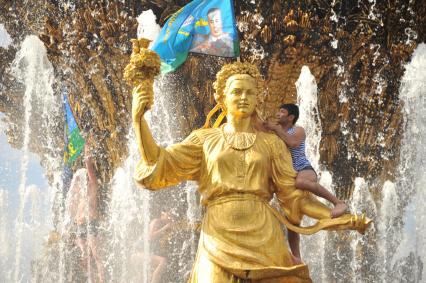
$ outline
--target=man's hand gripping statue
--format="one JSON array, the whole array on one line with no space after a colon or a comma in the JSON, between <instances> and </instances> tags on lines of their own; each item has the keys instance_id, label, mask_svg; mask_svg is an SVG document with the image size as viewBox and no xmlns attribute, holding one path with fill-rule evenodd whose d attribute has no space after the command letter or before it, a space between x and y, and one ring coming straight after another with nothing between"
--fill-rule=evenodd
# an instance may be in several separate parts
<instances>
[{"instance_id":1,"label":"man's hand gripping statue","mask_svg":"<svg viewBox=\"0 0 426 283\"><path fill-rule=\"evenodd\" d=\"M311 234L324 229L332 230L351 229L363 233L371 221L364 216L346 214L332 220L330 210L309 193L295 188L296 173L292 165L290 152L282 140L274 134L257 130L253 122L257 117L257 108L263 92L263 80L256 66L248 63L235 62L224 66L218 73L215 85L215 98L218 104L214 109L222 109L221 117L227 116L226 123L215 122L212 128L206 123L207 127L194 131L182 142L161 149L155 142L143 115L153 102L153 82L160 69L160 60L155 53L146 49L148 42L144 40L135 40L130 64L125 68L125 79L134 87L132 115L137 140L142 158L136 168L134 176L137 183L147 189L156 190L175 185L186 180L194 180L198 182L201 202L206 208L202 224L198 250L189 280L190 283L206 283L245 282L311 282L308 269L304 263L296 264L287 246L281 224L285 224L286 228L301 234ZM298 227L304 214L318 220L315 225L308 227ZM278 199L284 215L269 204L274 194Z\"/></svg>"}]
</instances>

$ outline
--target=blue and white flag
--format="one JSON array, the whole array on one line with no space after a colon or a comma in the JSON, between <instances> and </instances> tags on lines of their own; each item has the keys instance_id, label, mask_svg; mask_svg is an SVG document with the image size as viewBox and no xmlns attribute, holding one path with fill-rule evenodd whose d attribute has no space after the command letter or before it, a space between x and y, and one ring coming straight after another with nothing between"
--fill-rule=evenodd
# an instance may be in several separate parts
<instances>
[{"instance_id":1,"label":"blue and white flag","mask_svg":"<svg viewBox=\"0 0 426 283\"><path fill-rule=\"evenodd\" d=\"M85 141L81 135L80 130L76 122L70 105L66 94L64 92L63 98L65 110L65 120L66 118L65 133L65 139L64 161L66 165L72 165L73 163L82 152L85 144Z\"/></svg>"},{"instance_id":2,"label":"blue and white flag","mask_svg":"<svg viewBox=\"0 0 426 283\"><path fill-rule=\"evenodd\" d=\"M171 16L162 29L151 49L159 54L162 62L161 72L165 73L173 71L185 61L189 52L193 52L226 57L238 57L240 52L239 47L238 33L236 27L236 21L234 13L233 4L231 0L194 0L183 7Z\"/></svg>"}]
</instances>

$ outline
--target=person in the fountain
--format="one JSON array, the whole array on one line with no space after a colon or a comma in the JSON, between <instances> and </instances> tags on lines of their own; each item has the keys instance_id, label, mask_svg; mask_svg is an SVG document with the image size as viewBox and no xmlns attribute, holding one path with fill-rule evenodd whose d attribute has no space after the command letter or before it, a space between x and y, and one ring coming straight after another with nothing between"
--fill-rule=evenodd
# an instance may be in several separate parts
<instances>
[{"instance_id":1,"label":"person in the fountain","mask_svg":"<svg viewBox=\"0 0 426 283\"><path fill-rule=\"evenodd\" d=\"M213 126L219 126L221 120L226 114L227 122L219 127L209 128L209 121L206 122L206 128L194 131L182 142L163 148L157 145L144 118L144 114L151 106L153 99L153 77L140 82L138 72L146 72L138 62L141 58L138 54L143 51L145 58L158 56L139 47L133 49L131 62L126 68L125 79L136 83L133 91L132 118L141 158L135 170L134 178L138 184L147 189L156 190L175 185L186 180L196 180L199 186L198 190L201 196L201 202L205 207L197 253L189 281L191 283L259 282L311 282L308 269L305 264L294 264L291 254L284 240L285 235L281 228L281 223L298 233L311 234L323 229L355 229L363 233L369 223L369 219L348 214L335 219L330 218L330 209L306 192L295 188L296 173L292 167L291 155L283 141L274 134L255 130L252 122L257 116L257 106L262 99L263 89L263 81L257 68L253 64L237 62L223 66L217 77L215 84L217 107L224 111ZM316 225L309 227L298 227L291 222L297 223L304 214L319 219ZM285 213L286 217L269 204L275 193Z\"/></svg>"},{"instance_id":2,"label":"person in the fountain","mask_svg":"<svg viewBox=\"0 0 426 283\"><path fill-rule=\"evenodd\" d=\"M96 264L98 282L105 282L105 276L104 265L100 249L100 239L98 234L99 226L99 206L98 202L99 194L99 186L94 167L93 161L90 152L89 146L86 144L84 151L84 158L85 168L78 169L73 177L68 195L69 201L69 209L70 217L76 226L76 243L80 250L82 255L82 260L87 272L90 282L94 282L95 274L90 262L93 258Z\"/></svg>"},{"instance_id":3,"label":"person in the fountain","mask_svg":"<svg viewBox=\"0 0 426 283\"><path fill-rule=\"evenodd\" d=\"M305 145L306 135L303 127L295 125L299 117L299 109L297 105L289 103L289 104L282 104L276 115L277 122L268 121L263 124L267 129L275 132L284 142L289 148L292 158L293 167L297 172L295 187L299 189L308 191L333 203L334 207L331 211L331 217L333 218L338 217L344 214L348 207L343 201L339 199L318 183L317 174L305 154ZM300 239L299 235L290 230L288 230L289 243L296 262L301 262L299 245Z\"/></svg>"},{"instance_id":4,"label":"person in the fountain","mask_svg":"<svg viewBox=\"0 0 426 283\"><path fill-rule=\"evenodd\" d=\"M148 234L149 246L149 250L150 266L152 270L152 274L150 274L151 277L149 283L156 283L160 282L167 268L168 258L166 240L170 233L172 229L172 220L169 212L165 210L162 210L159 216L151 220L149 224ZM132 261L135 262L140 263L145 259L144 252L144 239L140 239L137 244L138 248L137 247L138 252L134 253L132 256ZM142 276L142 270L140 275Z\"/></svg>"},{"instance_id":5,"label":"person in the fountain","mask_svg":"<svg viewBox=\"0 0 426 283\"><path fill-rule=\"evenodd\" d=\"M167 211L162 211L159 217L153 219L150 223L149 227L148 236L150 241L151 261L154 268L151 279L151 283L159 283L166 269L167 263L167 255L165 249L161 243L161 239L168 233L171 227L171 220L170 215Z\"/></svg>"}]
</instances>

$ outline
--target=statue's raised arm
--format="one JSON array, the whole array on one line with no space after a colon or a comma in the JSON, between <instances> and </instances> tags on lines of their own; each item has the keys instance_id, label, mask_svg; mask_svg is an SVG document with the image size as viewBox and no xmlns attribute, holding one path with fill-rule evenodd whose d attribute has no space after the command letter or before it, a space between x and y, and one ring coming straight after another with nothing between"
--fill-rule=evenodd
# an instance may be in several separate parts
<instances>
[{"instance_id":1,"label":"statue's raised arm","mask_svg":"<svg viewBox=\"0 0 426 283\"><path fill-rule=\"evenodd\" d=\"M142 39L132 39L133 48L130 63L125 67L124 77L129 84L133 86L132 99L132 119L135 132L140 153L142 157L147 164L152 164L156 162L159 152L159 148L152 136L151 132L144 117L145 112L153 105L153 85L155 76L159 74L160 68L160 58L155 52L147 49L150 40Z\"/></svg>"},{"instance_id":2,"label":"statue's raised arm","mask_svg":"<svg viewBox=\"0 0 426 283\"><path fill-rule=\"evenodd\" d=\"M133 49L130 62L125 68L124 77L129 84L133 86L132 97L132 118L138 146L141 155L141 159L136 167L134 176L137 183L145 188L155 190L175 185L186 180L196 180L200 169L201 153L199 140L194 132L187 139L180 143L164 148L157 145L153 137L150 129L144 117L145 112L152 106L154 97L153 92L154 77L160 73L160 59L157 53L151 50L147 49L149 41L145 39L132 40L133 45Z\"/></svg>"}]
</instances>

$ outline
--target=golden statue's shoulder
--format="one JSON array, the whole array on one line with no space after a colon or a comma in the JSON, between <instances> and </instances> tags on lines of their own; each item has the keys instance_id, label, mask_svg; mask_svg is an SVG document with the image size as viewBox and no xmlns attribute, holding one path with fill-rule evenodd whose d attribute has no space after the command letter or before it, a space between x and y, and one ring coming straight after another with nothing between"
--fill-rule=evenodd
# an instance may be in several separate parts
<instances>
[{"instance_id":1,"label":"golden statue's shoulder","mask_svg":"<svg viewBox=\"0 0 426 283\"><path fill-rule=\"evenodd\" d=\"M205 139L210 136L220 134L220 129L216 128L200 128L202 129L197 129L193 131L192 131L191 135L193 135L197 137L201 142L204 142Z\"/></svg>"},{"instance_id":2,"label":"golden statue's shoulder","mask_svg":"<svg viewBox=\"0 0 426 283\"><path fill-rule=\"evenodd\" d=\"M262 139L264 142L271 145L281 141L281 140L275 133L271 132L258 131L258 138Z\"/></svg>"}]
</instances>

